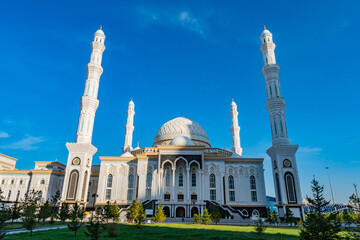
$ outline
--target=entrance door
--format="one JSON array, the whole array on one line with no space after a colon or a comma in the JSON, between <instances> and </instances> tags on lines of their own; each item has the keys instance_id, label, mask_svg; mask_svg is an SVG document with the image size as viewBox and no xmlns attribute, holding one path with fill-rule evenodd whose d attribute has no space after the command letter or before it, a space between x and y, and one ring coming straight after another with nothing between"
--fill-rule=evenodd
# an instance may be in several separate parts
<instances>
[{"instance_id":1,"label":"entrance door","mask_svg":"<svg viewBox=\"0 0 360 240\"><path fill-rule=\"evenodd\" d=\"M198 209L197 207L193 207L191 210L191 217L194 217L194 214L199 214Z\"/></svg>"},{"instance_id":2,"label":"entrance door","mask_svg":"<svg viewBox=\"0 0 360 240\"><path fill-rule=\"evenodd\" d=\"M176 217L184 218L185 216L185 208L183 207L178 207L176 210Z\"/></svg>"},{"instance_id":3,"label":"entrance door","mask_svg":"<svg viewBox=\"0 0 360 240\"><path fill-rule=\"evenodd\" d=\"M164 215L165 213L166 217L170 217L170 211L169 207L165 206L164 208L163 206Z\"/></svg>"}]
</instances>

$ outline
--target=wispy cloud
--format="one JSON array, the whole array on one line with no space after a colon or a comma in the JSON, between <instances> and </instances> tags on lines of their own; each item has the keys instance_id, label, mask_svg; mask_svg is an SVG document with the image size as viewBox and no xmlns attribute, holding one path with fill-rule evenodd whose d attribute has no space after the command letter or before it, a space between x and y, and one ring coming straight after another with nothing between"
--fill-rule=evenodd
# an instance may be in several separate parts
<instances>
[{"instance_id":1,"label":"wispy cloud","mask_svg":"<svg viewBox=\"0 0 360 240\"><path fill-rule=\"evenodd\" d=\"M305 156L312 156L319 155L322 151L324 149L317 147L299 147L298 151L298 155Z\"/></svg>"},{"instance_id":2,"label":"wispy cloud","mask_svg":"<svg viewBox=\"0 0 360 240\"><path fill-rule=\"evenodd\" d=\"M39 148L38 146L33 146L41 142L45 141L45 138L41 137L35 137L28 135L27 136L22 139L22 140L6 145L0 146L1 149L14 149L31 150L35 150Z\"/></svg>"},{"instance_id":3,"label":"wispy cloud","mask_svg":"<svg viewBox=\"0 0 360 240\"><path fill-rule=\"evenodd\" d=\"M3 131L1 131L0 134L0 138L7 138L11 136L7 133Z\"/></svg>"},{"instance_id":4,"label":"wispy cloud","mask_svg":"<svg viewBox=\"0 0 360 240\"><path fill-rule=\"evenodd\" d=\"M181 11L173 9L155 9L157 10L141 7L139 7L138 10L140 23L146 26L150 24L157 24L167 26L180 26L190 31L194 32L198 34L205 39L205 32L209 30L208 26L204 22L204 20L200 17L195 15L195 14L188 11Z\"/></svg>"}]
</instances>

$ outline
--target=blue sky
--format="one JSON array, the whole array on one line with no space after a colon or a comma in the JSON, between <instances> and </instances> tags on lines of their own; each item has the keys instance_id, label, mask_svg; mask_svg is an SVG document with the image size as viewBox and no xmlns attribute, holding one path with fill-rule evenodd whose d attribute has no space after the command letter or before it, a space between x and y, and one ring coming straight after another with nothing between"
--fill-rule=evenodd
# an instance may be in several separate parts
<instances>
[{"instance_id":1,"label":"blue sky","mask_svg":"<svg viewBox=\"0 0 360 240\"><path fill-rule=\"evenodd\" d=\"M127 103L133 98L135 105L135 126L133 146L139 141L141 147L150 146L157 131L165 122L183 114L202 125L208 134L213 147L231 146L230 121L229 114L231 99L235 100L238 106L241 141L245 157L264 157L267 194L274 195L274 190L269 159L265 152L271 145L271 135L266 104L265 82L261 70L263 65L259 37L265 24L273 34L276 50L277 62L281 68L280 79L282 93L287 103L286 112L288 130L291 143L300 145L297 158L303 195L310 194L310 182L314 174L324 184L326 197L331 198L325 167L329 166L336 201L347 202L348 196L354 192L353 183L360 185L360 158L357 149L360 143L359 72L359 53L358 44L360 37L358 12L360 8L360 3L356 1L279 1L259 1L252 5L249 1L123 1L106 2L78 1L7 1L2 5L3 12L0 17L2 25L0 68L2 74L0 93L0 152L19 159L17 165L18 169L31 169L36 161L48 161L57 159L66 164L67 154L65 142L74 142L79 112L79 100L83 92L86 75L85 67L90 57L90 44L94 32L102 25L107 38L103 61L104 72L100 81L99 97L100 105L96 114L93 143L98 149L93 161L99 165L99 156L119 156L123 142Z\"/></svg>"}]
</instances>

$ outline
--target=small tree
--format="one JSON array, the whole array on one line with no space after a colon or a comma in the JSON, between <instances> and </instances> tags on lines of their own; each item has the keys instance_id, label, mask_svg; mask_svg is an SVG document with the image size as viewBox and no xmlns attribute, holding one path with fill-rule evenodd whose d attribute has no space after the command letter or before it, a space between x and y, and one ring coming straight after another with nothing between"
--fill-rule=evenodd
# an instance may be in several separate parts
<instances>
[{"instance_id":1,"label":"small tree","mask_svg":"<svg viewBox=\"0 0 360 240\"><path fill-rule=\"evenodd\" d=\"M218 223L222 217L218 207L216 205L213 209L213 211L211 213L211 218L217 225Z\"/></svg>"},{"instance_id":2,"label":"small tree","mask_svg":"<svg viewBox=\"0 0 360 240\"><path fill-rule=\"evenodd\" d=\"M209 213L207 209L205 209L204 213L201 218L201 222L206 225L211 224L212 220L211 219L211 215Z\"/></svg>"},{"instance_id":3,"label":"small tree","mask_svg":"<svg viewBox=\"0 0 360 240\"><path fill-rule=\"evenodd\" d=\"M146 215L142 204L139 204L137 215L135 219L135 222L140 230L141 227L141 224L145 222Z\"/></svg>"},{"instance_id":4,"label":"small tree","mask_svg":"<svg viewBox=\"0 0 360 240\"><path fill-rule=\"evenodd\" d=\"M163 205L159 205L153 218L152 219L153 221L157 223L161 223L165 221L166 220L166 216L163 209Z\"/></svg>"},{"instance_id":5,"label":"small tree","mask_svg":"<svg viewBox=\"0 0 360 240\"><path fill-rule=\"evenodd\" d=\"M106 205L104 207L102 212L102 216L104 220L107 223L109 223L109 220L116 221L118 221L120 217L119 209L116 203L112 204L108 201Z\"/></svg>"},{"instance_id":6,"label":"small tree","mask_svg":"<svg viewBox=\"0 0 360 240\"><path fill-rule=\"evenodd\" d=\"M259 235L262 235L264 231L265 231L267 227L265 225L263 220L259 217L255 222L255 226L254 228L255 232Z\"/></svg>"},{"instance_id":7,"label":"small tree","mask_svg":"<svg viewBox=\"0 0 360 240\"><path fill-rule=\"evenodd\" d=\"M271 225L273 222L274 224L273 218L273 214L272 216L273 211L271 211L268 207L267 209L266 216L266 220L265 221Z\"/></svg>"},{"instance_id":8,"label":"small tree","mask_svg":"<svg viewBox=\"0 0 360 240\"><path fill-rule=\"evenodd\" d=\"M306 240L309 239L340 239L339 234L341 225L339 220L335 213L328 216L322 213L322 208L328 205L330 201L326 201L323 194L324 187L319 185L319 182L313 177L312 184L311 188L313 193L313 198L306 197L309 204L315 211L307 214L306 221L301 224L300 229L300 239Z\"/></svg>"},{"instance_id":9,"label":"small tree","mask_svg":"<svg viewBox=\"0 0 360 240\"><path fill-rule=\"evenodd\" d=\"M53 220L56 218L58 207L58 201L60 198L60 192L59 190L55 193L56 194L52 196L51 199L50 204L51 202L51 218L50 223L53 224L54 224L55 221Z\"/></svg>"},{"instance_id":10,"label":"small tree","mask_svg":"<svg viewBox=\"0 0 360 240\"><path fill-rule=\"evenodd\" d=\"M288 206L287 208L286 206L285 211L285 217L284 219L286 223L291 223L289 224L295 223L295 219L293 213Z\"/></svg>"},{"instance_id":11,"label":"small tree","mask_svg":"<svg viewBox=\"0 0 360 240\"><path fill-rule=\"evenodd\" d=\"M5 226L5 222L10 219L10 212L7 208L6 210L4 207L0 210L0 239L3 239L5 237L6 233ZM2 196L3 192L0 188L0 202L2 202L3 198Z\"/></svg>"},{"instance_id":12,"label":"small tree","mask_svg":"<svg viewBox=\"0 0 360 240\"><path fill-rule=\"evenodd\" d=\"M128 220L129 219L132 222L134 222L137 216L139 205L136 198L135 200L134 198L133 202L128 209L126 216Z\"/></svg>"},{"instance_id":13,"label":"small tree","mask_svg":"<svg viewBox=\"0 0 360 240\"><path fill-rule=\"evenodd\" d=\"M349 214L348 212L345 212L343 216L343 220L347 226L345 229L346 231L346 237L348 237L348 239L360 239L360 198L358 198L354 193L353 195L349 197L349 204L352 208L353 212L353 214ZM357 225L354 227L350 227L351 223Z\"/></svg>"},{"instance_id":14,"label":"small tree","mask_svg":"<svg viewBox=\"0 0 360 240\"><path fill-rule=\"evenodd\" d=\"M194 214L193 219L193 223L199 224L200 223L202 219L201 216L197 215L199 214Z\"/></svg>"},{"instance_id":15,"label":"small tree","mask_svg":"<svg viewBox=\"0 0 360 240\"><path fill-rule=\"evenodd\" d=\"M38 214L38 218L39 220L42 219L43 223L44 223L47 218L51 216L51 207L48 201L46 201L40 208L40 210Z\"/></svg>"},{"instance_id":16,"label":"small tree","mask_svg":"<svg viewBox=\"0 0 360 240\"><path fill-rule=\"evenodd\" d=\"M73 231L74 233L75 238L77 235L78 230L82 227L83 223L81 222L84 216L84 209L80 206L78 204L74 204L72 207L70 214L70 218L71 222L68 225L69 230Z\"/></svg>"},{"instance_id":17,"label":"small tree","mask_svg":"<svg viewBox=\"0 0 360 240\"><path fill-rule=\"evenodd\" d=\"M87 225L86 226L87 231L83 233L86 235L84 236L90 237L91 240L96 240L100 239L100 236L103 230L101 226L102 224L102 216L100 215L100 211L95 211L95 214L92 214L92 215Z\"/></svg>"},{"instance_id":18,"label":"small tree","mask_svg":"<svg viewBox=\"0 0 360 240\"><path fill-rule=\"evenodd\" d=\"M23 205L21 213L23 224L24 227L28 230L30 230L30 236L32 236L32 232L35 227L36 227L37 223L36 219L38 208L38 204L40 200L39 191L37 191L33 189L28 193L25 194L25 198L26 200Z\"/></svg>"},{"instance_id":19,"label":"small tree","mask_svg":"<svg viewBox=\"0 0 360 240\"><path fill-rule=\"evenodd\" d=\"M58 217L61 221L63 224L69 217L70 212L69 208L69 204L67 203L63 203L60 208L60 210L58 216Z\"/></svg>"},{"instance_id":20,"label":"small tree","mask_svg":"<svg viewBox=\"0 0 360 240\"><path fill-rule=\"evenodd\" d=\"M21 217L20 212L19 204L20 203L16 202L10 207L9 212L11 220L12 225L14 221L15 220Z\"/></svg>"}]
</instances>

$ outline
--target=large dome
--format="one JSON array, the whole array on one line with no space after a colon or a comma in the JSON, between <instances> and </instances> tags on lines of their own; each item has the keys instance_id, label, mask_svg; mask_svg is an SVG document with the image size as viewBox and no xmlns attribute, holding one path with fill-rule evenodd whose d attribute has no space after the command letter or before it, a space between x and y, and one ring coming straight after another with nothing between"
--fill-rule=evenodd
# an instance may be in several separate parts
<instances>
[{"instance_id":1,"label":"large dome","mask_svg":"<svg viewBox=\"0 0 360 240\"><path fill-rule=\"evenodd\" d=\"M158 131L154 139L153 146L162 145L169 145L170 141L175 137L181 135L185 136L191 139L195 145L200 145L210 147L210 144L208 136L203 128L197 123L189 119L183 117L179 117L165 123Z\"/></svg>"}]
</instances>

